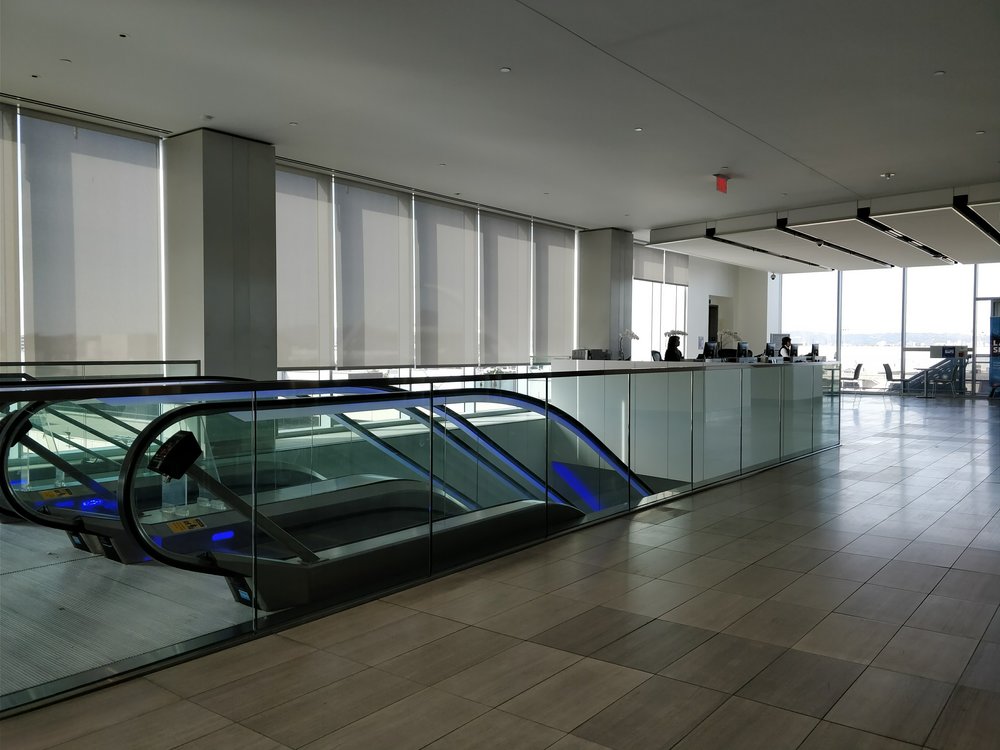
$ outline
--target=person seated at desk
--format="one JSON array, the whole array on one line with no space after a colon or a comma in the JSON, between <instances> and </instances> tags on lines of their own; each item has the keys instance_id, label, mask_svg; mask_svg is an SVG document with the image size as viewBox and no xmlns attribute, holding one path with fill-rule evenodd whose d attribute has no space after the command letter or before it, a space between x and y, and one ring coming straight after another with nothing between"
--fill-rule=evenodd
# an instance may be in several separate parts
<instances>
[{"instance_id":1,"label":"person seated at desk","mask_svg":"<svg viewBox=\"0 0 1000 750\"><path fill-rule=\"evenodd\" d=\"M781 357L790 359L792 356L792 342L791 337L782 337L781 346L777 355Z\"/></svg>"},{"instance_id":2,"label":"person seated at desk","mask_svg":"<svg viewBox=\"0 0 1000 750\"><path fill-rule=\"evenodd\" d=\"M668 340L667 348L663 357L664 361L683 361L684 359L683 354L679 348L680 340L679 336L675 335L671 335Z\"/></svg>"}]
</instances>

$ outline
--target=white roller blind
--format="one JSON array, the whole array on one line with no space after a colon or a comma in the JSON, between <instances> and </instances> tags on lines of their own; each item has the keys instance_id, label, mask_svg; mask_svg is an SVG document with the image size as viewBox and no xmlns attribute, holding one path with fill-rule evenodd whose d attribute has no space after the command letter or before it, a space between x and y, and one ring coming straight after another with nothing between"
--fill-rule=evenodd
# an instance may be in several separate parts
<instances>
[{"instance_id":1,"label":"white roller blind","mask_svg":"<svg viewBox=\"0 0 1000 750\"><path fill-rule=\"evenodd\" d=\"M576 239L574 231L535 223L533 230L534 252L534 290L535 308L534 357L542 359L568 357L574 345L575 295L575 255Z\"/></svg>"},{"instance_id":2,"label":"white roller blind","mask_svg":"<svg viewBox=\"0 0 1000 750\"><path fill-rule=\"evenodd\" d=\"M415 216L417 259L417 365L469 364L477 362L478 314L478 234L476 209L418 198L415 202Z\"/></svg>"},{"instance_id":3,"label":"white roller blind","mask_svg":"<svg viewBox=\"0 0 1000 750\"><path fill-rule=\"evenodd\" d=\"M689 283L689 256L677 253L666 251L663 258L664 264L664 276L663 281L666 283L687 286Z\"/></svg>"},{"instance_id":4,"label":"white roller blind","mask_svg":"<svg viewBox=\"0 0 1000 750\"><path fill-rule=\"evenodd\" d=\"M664 253L663 249L650 248L636 243L633 247L633 278L656 282L662 282L664 269Z\"/></svg>"},{"instance_id":5,"label":"white roller blind","mask_svg":"<svg viewBox=\"0 0 1000 750\"><path fill-rule=\"evenodd\" d=\"M528 362L530 354L531 324L531 223L527 221L480 211L480 218L483 246L482 364L491 364Z\"/></svg>"},{"instance_id":6,"label":"white roller blind","mask_svg":"<svg viewBox=\"0 0 1000 750\"><path fill-rule=\"evenodd\" d=\"M17 188L17 157L15 113L12 108L0 106L0 361L20 361L20 277L18 251Z\"/></svg>"},{"instance_id":7,"label":"white roller blind","mask_svg":"<svg viewBox=\"0 0 1000 750\"><path fill-rule=\"evenodd\" d=\"M335 364L333 341L334 319L333 291L332 182L330 177L283 170L276 170L277 333L279 366L331 366Z\"/></svg>"},{"instance_id":8,"label":"white roller blind","mask_svg":"<svg viewBox=\"0 0 1000 750\"><path fill-rule=\"evenodd\" d=\"M337 305L339 353L338 364L344 366L363 366L413 364L413 296L411 197L406 194L338 180L335 184Z\"/></svg>"},{"instance_id":9,"label":"white roller blind","mask_svg":"<svg viewBox=\"0 0 1000 750\"><path fill-rule=\"evenodd\" d=\"M158 146L157 140L123 135L22 115L20 119L22 146L22 220L24 269L25 353L28 360L98 360L160 359L161 353Z\"/></svg>"}]
</instances>

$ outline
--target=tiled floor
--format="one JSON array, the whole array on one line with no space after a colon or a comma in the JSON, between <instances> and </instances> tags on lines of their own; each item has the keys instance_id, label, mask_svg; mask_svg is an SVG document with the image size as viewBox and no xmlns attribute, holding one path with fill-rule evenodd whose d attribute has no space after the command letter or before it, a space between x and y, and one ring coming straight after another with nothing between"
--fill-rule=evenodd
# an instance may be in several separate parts
<instances>
[{"instance_id":1,"label":"tiled floor","mask_svg":"<svg viewBox=\"0 0 1000 750\"><path fill-rule=\"evenodd\" d=\"M941 399L903 402L866 398L844 411L843 447L744 480L586 530L276 635L5 721L0 727L3 748L161 748L262 750L280 748L553 748L558 750L606 748L803 748L998 748L1000 740L1000 406Z\"/></svg>"}]
</instances>

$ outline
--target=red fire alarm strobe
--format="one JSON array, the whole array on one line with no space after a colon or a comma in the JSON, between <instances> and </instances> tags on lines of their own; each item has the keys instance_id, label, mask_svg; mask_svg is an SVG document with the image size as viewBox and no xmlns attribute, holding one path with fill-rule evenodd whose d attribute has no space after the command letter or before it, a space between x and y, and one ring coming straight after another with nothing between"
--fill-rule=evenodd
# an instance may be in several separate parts
<instances>
[{"instance_id":1,"label":"red fire alarm strobe","mask_svg":"<svg viewBox=\"0 0 1000 750\"><path fill-rule=\"evenodd\" d=\"M728 188L728 184L729 176L722 174L715 174L714 176L716 179L716 190L721 193L727 193Z\"/></svg>"}]
</instances>

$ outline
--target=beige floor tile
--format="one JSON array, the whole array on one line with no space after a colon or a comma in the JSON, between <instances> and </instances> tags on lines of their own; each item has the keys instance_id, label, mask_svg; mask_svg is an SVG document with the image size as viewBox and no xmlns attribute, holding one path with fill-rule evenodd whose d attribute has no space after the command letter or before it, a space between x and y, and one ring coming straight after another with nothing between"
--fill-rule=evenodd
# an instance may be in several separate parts
<instances>
[{"instance_id":1,"label":"beige floor tile","mask_svg":"<svg viewBox=\"0 0 1000 750\"><path fill-rule=\"evenodd\" d=\"M917 744L922 744L951 693L952 685L915 676L869 667L848 690L826 716L827 720L877 734Z\"/></svg>"},{"instance_id":2,"label":"beige floor tile","mask_svg":"<svg viewBox=\"0 0 1000 750\"><path fill-rule=\"evenodd\" d=\"M716 589L751 597L765 599L776 594L800 577L800 573L777 568L755 565L751 565L712 587Z\"/></svg>"},{"instance_id":3,"label":"beige floor tile","mask_svg":"<svg viewBox=\"0 0 1000 750\"><path fill-rule=\"evenodd\" d=\"M560 740L551 746L548 750L612 750L605 746L597 744L571 734L567 734Z\"/></svg>"},{"instance_id":4,"label":"beige floor tile","mask_svg":"<svg viewBox=\"0 0 1000 750\"><path fill-rule=\"evenodd\" d=\"M487 707L432 688L427 688L366 716L347 726L306 745L304 750L334 750L338 748L392 748L396 750L417 750L459 728L487 711Z\"/></svg>"},{"instance_id":5,"label":"beige floor tile","mask_svg":"<svg viewBox=\"0 0 1000 750\"><path fill-rule=\"evenodd\" d=\"M957 682L969 662L977 643L975 639L943 634L904 626L885 646L872 663L873 666L944 682Z\"/></svg>"},{"instance_id":6,"label":"beige floor tile","mask_svg":"<svg viewBox=\"0 0 1000 750\"><path fill-rule=\"evenodd\" d=\"M791 750L797 747L817 723L816 719L737 697L732 697L675 746L675 750L706 750L710 748L739 748L743 750Z\"/></svg>"},{"instance_id":7,"label":"beige floor tile","mask_svg":"<svg viewBox=\"0 0 1000 750\"><path fill-rule=\"evenodd\" d=\"M723 634L718 634L662 670L662 675L727 693L734 693L784 652L783 647Z\"/></svg>"},{"instance_id":8,"label":"beige floor tile","mask_svg":"<svg viewBox=\"0 0 1000 750\"><path fill-rule=\"evenodd\" d=\"M660 577L666 580L689 585L705 587L711 587L724 580L746 567L748 563L704 556L669 571Z\"/></svg>"},{"instance_id":9,"label":"beige floor tile","mask_svg":"<svg viewBox=\"0 0 1000 750\"><path fill-rule=\"evenodd\" d=\"M687 530L660 525L655 525L637 531L633 531L628 534L627 539L632 542L653 547L658 547L687 534Z\"/></svg>"},{"instance_id":10,"label":"beige floor tile","mask_svg":"<svg viewBox=\"0 0 1000 750\"><path fill-rule=\"evenodd\" d=\"M960 546L915 540L895 556L896 560L920 563L945 567L950 566L956 561L965 549L965 545Z\"/></svg>"},{"instance_id":11,"label":"beige floor tile","mask_svg":"<svg viewBox=\"0 0 1000 750\"><path fill-rule=\"evenodd\" d=\"M654 620L592 653L592 657L648 672L657 672L713 636L715 632L662 620Z\"/></svg>"},{"instance_id":12,"label":"beige floor tile","mask_svg":"<svg viewBox=\"0 0 1000 750\"><path fill-rule=\"evenodd\" d=\"M736 693L742 697L819 718L823 717L864 670L863 665L794 650L789 650L779 657Z\"/></svg>"},{"instance_id":13,"label":"beige floor tile","mask_svg":"<svg viewBox=\"0 0 1000 750\"><path fill-rule=\"evenodd\" d=\"M2 720L0 735L3 745L20 750L41 750L134 718L179 701L178 695L144 679L137 679Z\"/></svg>"},{"instance_id":14,"label":"beige floor tile","mask_svg":"<svg viewBox=\"0 0 1000 750\"><path fill-rule=\"evenodd\" d=\"M546 593L550 592L599 572L603 569L594 565L563 559L543 564L512 578L506 580L511 585Z\"/></svg>"},{"instance_id":15,"label":"beige floor tile","mask_svg":"<svg viewBox=\"0 0 1000 750\"><path fill-rule=\"evenodd\" d=\"M806 606L830 612L859 588L858 582L808 574L804 574L771 598L776 601Z\"/></svg>"},{"instance_id":16,"label":"beige floor tile","mask_svg":"<svg viewBox=\"0 0 1000 750\"><path fill-rule=\"evenodd\" d=\"M894 560L890 562L870 579L868 583L926 593L930 593L941 580L947 571L948 568Z\"/></svg>"},{"instance_id":17,"label":"beige floor tile","mask_svg":"<svg viewBox=\"0 0 1000 750\"><path fill-rule=\"evenodd\" d=\"M491 631L474 627L467 627L379 664L380 669L424 685L433 685L516 645L519 641L511 637Z\"/></svg>"},{"instance_id":18,"label":"beige floor tile","mask_svg":"<svg viewBox=\"0 0 1000 750\"><path fill-rule=\"evenodd\" d=\"M533 643L523 642L464 670L437 684L437 688L485 705L497 706L582 659L580 655Z\"/></svg>"},{"instance_id":19,"label":"beige floor tile","mask_svg":"<svg viewBox=\"0 0 1000 750\"><path fill-rule=\"evenodd\" d=\"M724 631L728 634L760 641L780 646L791 646L818 623L825 616L821 610L781 602L767 601L732 624Z\"/></svg>"},{"instance_id":20,"label":"beige floor tile","mask_svg":"<svg viewBox=\"0 0 1000 750\"><path fill-rule=\"evenodd\" d=\"M365 669L363 665L323 651L318 651L274 666L192 697L192 701L233 721L239 721L274 706L297 697Z\"/></svg>"},{"instance_id":21,"label":"beige floor tile","mask_svg":"<svg viewBox=\"0 0 1000 750\"><path fill-rule=\"evenodd\" d=\"M289 747L296 748L333 732L380 709L421 690L423 686L376 669L369 669L243 720L244 725Z\"/></svg>"},{"instance_id":22,"label":"beige floor tile","mask_svg":"<svg viewBox=\"0 0 1000 750\"><path fill-rule=\"evenodd\" d=\"M899 625L835 613L831 613L794 644L794 649L866 665L871 662L896 633Z\"/></svg>"},{"instance_id":23,"label":"beige floor tile","mask_svg":"<svg viewBox=\"0 0 1000 750\"><path fill-rule=\"evenodd\" d=\"M475 624L540 596L541 592L495 581L482 580L475 590L439 603L417 606L418 609L437 616L469 624Z\"/></svg>"},{"instance_id":24,"label":"beige floor tile","mask_svg":"<svg viewBox=\"0 0 1000 750\"><path fill-rule=\"evenodd\" d=\"M483 620L476 626L524 639L530 638L594 607L591 603L552 595L544 595L497 615Z\"/></svg>"},{"instance_id":25,"label":"beige floor tile","mask_svg":"<svg viewBox=\"0 0 1000 750\"><path fill-rule=\"evenodd\" d=\"M615 566L614 569L629 573L655 578L660 576L693 560L697 559L696 555L672 550L656 548L633 557Z\"/></svg>"},{"instance_id":26,"label":"beige floor tile","mask_svg":"<svg viewBox=\"0 0 1000 750\"><path fill-rule=\"evenodd\" d=\"M715 534L699 531L694 531L689 534L662 545L663 548L700 555L706 554L733 541L733 537L722 534Z\"/></svg>"},{"instance_id":27,"label":"beige floor tile","mask_svg":"<svg viewBox=\"0 0 1000 750\"><path fill-rule=\"evenodd\" d=\"M838 552L811 570L813 574L862 582L866 582L890 561L885 558L875 557Z\"/></svg>"},{"instance_id":28,"label":"beige floor tile","mask_svg":"<svg viewBox=\"0 0 1000 750\"><path fill-rule=\"evenodd\" d=\"M165 750L212 733L230 724L228 720L210 711L187 701L180 701L127 721L121 722L54 747L63 750L104 750L110 748L141 748L145 750ZM6 736L3 745L7 746Z\"/></svg>"},{"instance_id":29,"label":"beige floor tile","mask_svg":"<svg viewBox=\"0 0 1000 750\"><path fill-rule=\"evenodd\" d=\"M950 598L932 594L927 596L906 622L910 626L948 634L977 638L982 637L997 609L996 605Z\"/></svg>"},{"instance_id":30,"label":"beige floor tile","mask_svg":"<svg viewBox=\"0 0 1000 750\"><path fill-rule=\"evenodd\" d=\"M651 617L656 617L701 593L706 589L702 587L686 585L664 580L652 580L633 589L620 596L605 602L604 607L622 610Z\"/></svg>"},{"instance_id":31,"label":"beige floor tile","mask_svg":"<svg viewBox=\"0 0 1000 750\"><path fill-rule=\"evenodd\" d=\"M1000 575L1000 551L995 550L970 548L964 551L952 566L957 569Z\"/></svg>"},{"instance_id":32,"label":"beige floor tile","mask_svg":"<svg viewBox=\"0 0 1000 750\"><path fill-rule=\"evenodd\" d=\"M715 590L708 590L660 616L661 619L720 632L761 604L763 600Z\"/></svg>"},{"instance_id":33,"label":"beige floor tile","mask_svg":"<svg viewBox=\"0 0 1000 750\"><path fill-rule=\"evenodd\" d=\"M570 731L602 710L651 677L649 674L593 659L582 660L499 706L503 710L563 731Z\"/></svg>"},{"instance_id":34,"label":"beige floor tile","mask_svg":"<svg viewBox=\"0 0 1000 750\"><path fill-rule=\"evenodd\" d=\"M472 748L479 750L544 750L564 736L563 732L499 710L492 710L471 721L427 746L427 750L468 750Z\"/></svg>"},{"instance_id":35,"label":"beige floor tile","mask_svg":"<svg viewBox=\"0 0 1000 750\"><path fill-rule=\"evenodd\" d=\"M796 544L802 546L833 551L838 551L859 537L860 533L823 528L819 528L802 535L795 540Z\"/></svg>"},{"instance_id":36,"label":"beige floor tile","mask_svg":"<svg viewBox=\"0 0 1000 750\"><path fill-rule=\"evenodd\" d=\"M587 611L531 638L533 642L586 656L644 625L649 622L651 618L605 607L596 607Z\"/></svg>"},{"instance_id":37,"label":"beige floor tile","mask_svg":"<svg viewBox=\"0 0 1000 750\"><path fill-rule=\"evenodd\" d=\"M640 748L669 747L679 740L727 699L725 694L655 675L572 731L574 735L614 748Z\"/></svg>"},{"instance_id":38,"label":"beige floor tile","mask_svg":"<svg viewBox=\"0 0 1000 750\"><path fill-rule=\"evenodd\" d=\"M654 579L611 569L607 569L551 592L556 595L588 602L595 604L602 604Z\"/></svg>"},{"instance_id":39,"label":"beige floor tile","mask_svg":"<svg viewBox=\"0 0 1000 750\"><path fill-rule=\"evenodd\" d=\"M925 597L922 593L881 586L869 583L862 586L835 609L838 613L896 624L901 624L907 620L921 604Z\"/></svg>"},{"instance_id":40,"label":"beige floor tile","mask_svg":"<svg viewBox=\"0 0 1000 750\"><path fill-rule=\"evenodd\" d=\"M280 636L268 636L168 668L150 675L149 680L179 695L185 697L217 687L292 659L314 652L314 648Z\"/></svg>"},{"instance_id":41,"label":"beige floor tile","mask_svg":"<svg viewBox=\"0 0 1000 750\"><path fill-rule=\"evenodd\" d=\"M847 553L891 559L906 547L909 542L905 540L871 534L864 534L843 548L843 552Z\"/></svg>"},{"instance_id":42,"label":"beige floor tile","mask_svg":"<svg viewBox=\"0 0 1000 750\"><path fill-rule=\"evenodd\" d=\"M376 600L352 608L281 632L284 637L306 644L318 649L323 649L338 643L361 635L371 630L400 620L413 614L413 610L383 601Z\"/></svg>"},{"instance_id":43,"label":"beige floor tile","mask_svg":"<svg viewBox=\"0 0 1000 750\"><path fill-rule=\"evenodd\" d=\"M253 731L239 724L232 724L228 726L185 744L178 746L176 750L289 750L287 747L270 738Z\"/></svg>"},{"instance_id":44,"label":"beige floor tile","mask_svg":"<svg viewBox=\"0 0 1000 750\"><path fill-rule=\"evenodd\" d=\"M955 691L938 720L927 742L929 747L951 750L982 750L986 748L995 748L1000 734L1000 693L959 686Z\"/></svg>"},{"instance_id":45,"label":"beige floor tile","mask_svg":"<svg viewBox=\"0 0 1000 750\"><path fill-rule=\"evenodd\" d=\"M960 570L949 570L932 592L937 595L996 605L1000 603L1000 576L976 572Z\"/></svg>"},{"instance_id":46,"label":"beige floor tile","mask_svg":"<svg viewBox=\"0 0 1000 750\"><path fill-rule=\"evenodd\" d=\"M918 750L919 746L866 732L853 728L821 721L798 750Z\"/></svg>"},{"instance_id":47,"label":"beige floor tile","mask_svg":"<svg viewBox=\"0 0 1000 750\"><path fill-rule=\"evenodd\" d=\"M447 575L384 597L382 601L409 608L423 610L429 606L437 606L451 599L460 597L479 589L485 579L477 576L474 568L469 570Z\"/></svg>"},{"instance_id":48,"label":"beige floor tile","mask_svg":"<svg viewBox=\"0 0 1000 750\"><path fill-rule=\"evenodd\" d=\"M603 567L610 567L620 563L629 558L654 549L655 545L646 545L633 542L626 539L618 539L583 550L567 559L573 561Z\"/></svg>"},{"instance_id":49,"label":"beige floor tile","mask_svg":"<svg viewBox=\"0 0 1000 750\"><path fill-rule=\"evenodd\" d=\"M328 650L352 660L371 665L375 665L466 627L461 623L427 614L418 612L410 617L382 626L362 635L334 644Z\"/></svg>"},{"instance_id":50,"label":"beige floor tile","mask_svg":"<svg viewBox=\"0 0 1000 750\"><path fill-rule=\"evenodd\" d=\"M790 544L759 560L757 564L766 566L801 572L807 572L833 555L834 551Z\"/></svg>"},{"instance_id":51,"label":"beige floor tile","mask_svg":"<svg viewBox=\"0 0 1000 750\"><path fill-rule=\"evenodd\" d=\"M987 642L980 642L967 667L959 680L959 684L968 687L1000 693L1000 644Z\"/></svg>"},{"instance_id":52,"label":"beige floor tile","mask_svg":"<svg viewBox=\"0 0 1000 750\"><path fill-rule=\"evenodd\" d=\"M746 535L746 539L771 540L786 543L796 540L807 533L811 532L811 527L792 524L783 523L779 521L774 521ZM747 513L752 513L756 511L752 510Z\"/></svg>"}]
</instances>

